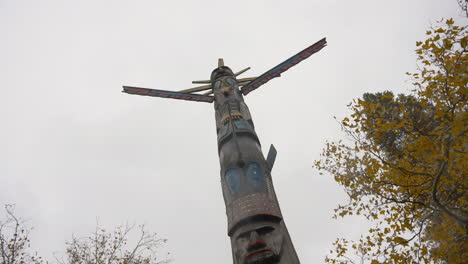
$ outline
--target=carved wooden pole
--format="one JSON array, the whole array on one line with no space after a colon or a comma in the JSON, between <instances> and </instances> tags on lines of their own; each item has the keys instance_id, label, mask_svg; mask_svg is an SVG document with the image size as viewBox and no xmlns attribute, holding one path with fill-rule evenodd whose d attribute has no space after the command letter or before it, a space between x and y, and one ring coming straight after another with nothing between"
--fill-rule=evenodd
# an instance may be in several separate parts
<instances>
[{"instance_id":1,"label":"carved wooden pole","mask_svg":"<svg viewBox=\"0 0 468 264\"><path fill-rule=\"evenodd\" d=\"M325 37L261 75L253 78L235 79L248 68L234 74L231 69L225 66L221 58L218 63L218 67L212 72L210 80L194 81L205 85L176 92L170 91L127 86L123 86L125 93L202 102L214 103L219 157L221 169L221 182L228 220L228 234L231 240L233 260L233 264L296 264L300 263L283 219L272 182L271 171L276 153L272 147L266 161L262 154L260 145L249 110L243 99L243 95L246 95L308 57L325 47L327 43ZM206 90L210 90L203 94L196 93Z\"/></svg>"},{"instance_id":2,"label":"carved wooden pole","mask_svg":"<svg viewBox=\"0 0 468 264\"><path fill-rule=\"evenodd\" d=\"M260 143L254 128L254 124L248 108L244 101L233 72L227 67L223 66L213 71L211 79L213 84L215 114L218 143L218 148L221 170L221 182L228 220L228 234L231 240L233 260L235 264L265 264L270 263L293 264L300 263L283 219L274 189L270 172L273 164L268 164L261 152Z\"/></svg>"}]
</instances>

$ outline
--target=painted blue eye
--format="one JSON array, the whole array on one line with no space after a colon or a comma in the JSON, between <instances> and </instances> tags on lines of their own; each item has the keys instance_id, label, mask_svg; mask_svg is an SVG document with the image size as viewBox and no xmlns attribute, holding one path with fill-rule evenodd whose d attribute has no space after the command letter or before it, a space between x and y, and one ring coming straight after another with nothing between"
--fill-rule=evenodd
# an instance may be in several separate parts
<instances>
[{"instance_id":1,"label":"painted blue eye","mask_svg":"<svg viewBox=\"0 0 468 264\"><path fill-rule=\"evenodd\" d=\"M236 80L232 78L228 78L227 81L228 84L232 86L236 85L238 83L235 81Z\"/></svg>"},{"instance_id":2,"label":"painted blue eye","mask_svg":"<svg viewBox=\"0 0 468 264\"><path fill-rule=\"evenodd\" d=\"M253 162L249 164L246 169L246 174L248 182L252 185L258 188L260 188L264 186L264 180L261 166L257 163Z\"/></svg>"},{"instance_id":3,"label":"painted blue eye","mask_svg":"<svg viewBox=\"0 0 468 264\"><path fill-rule=\"evenodd\" d=\"M235 169L228 169L225 174L225 180L229 191L231 195L234 195L239 191L240 187L240 174L239 170Z\"/></svg>"},{"instance_id":4,"label":"painted blue eye","mask_svg":"<svg viewBox=\"0 0 468 264\"><path fill-rule=\"evenodd\" d=\"M219 80L217 81L216 81L214 85L214 89L219 89L221 86L221 81Z\"/></svg>"}]
</instances>

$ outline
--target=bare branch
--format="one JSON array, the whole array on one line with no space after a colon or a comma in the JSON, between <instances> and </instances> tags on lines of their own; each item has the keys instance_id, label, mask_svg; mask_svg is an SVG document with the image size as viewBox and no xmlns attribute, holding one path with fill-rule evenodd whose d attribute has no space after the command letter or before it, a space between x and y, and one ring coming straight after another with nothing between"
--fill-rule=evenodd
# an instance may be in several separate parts
<instances>
[{"instance_id":1,"label":"bare branch","mask_svg":"<svg viewBox=\"0 0 468 264\"><path fill-rule=\"evenodd\" d=\"M66 252L67 260L58 260L62 264L119 264L123 263L140 264L156 264L167 263L169 260L159 261L156 256L157 248L167 240L158 238L155 234L147 232L143 225L140 228L140 233L136 242L129 249L127 245L127 240L131 232L135 226L126 224L126 225L115 228L113 232L107 232L98 225L91 237L72 238L72 241L67 243L68 247Z\"/></svg>"}]
</instances>

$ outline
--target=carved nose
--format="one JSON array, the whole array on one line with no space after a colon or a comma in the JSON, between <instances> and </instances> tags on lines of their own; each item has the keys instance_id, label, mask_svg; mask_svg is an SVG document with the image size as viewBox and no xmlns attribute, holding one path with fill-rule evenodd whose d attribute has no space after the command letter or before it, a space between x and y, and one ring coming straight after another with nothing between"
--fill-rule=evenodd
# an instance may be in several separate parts
<instances>
[{"instance_id":1,"label":"carved nose","mask_svg":"<svg viewBox=\"0 0 468 264\"><path fill-rule=\"evenodd\" d=\"M250 241L254 243L257 241L258 237L258 233L254 231L253 230L250 234Z\"/></svg>"},{"instance_id":2,"label":"carved nose","mask_svg":"<svg viewBox=\"0 0 468 264\"><path fill-rule=\"evenodd\" d=\"M247 247L247 251L250 252L255 251L259 249L261 249L267 246L265 241L259 239L258 234L258 233L254 231L250 233L250 242L248 246Z\"/></svg>"}]
</instances>

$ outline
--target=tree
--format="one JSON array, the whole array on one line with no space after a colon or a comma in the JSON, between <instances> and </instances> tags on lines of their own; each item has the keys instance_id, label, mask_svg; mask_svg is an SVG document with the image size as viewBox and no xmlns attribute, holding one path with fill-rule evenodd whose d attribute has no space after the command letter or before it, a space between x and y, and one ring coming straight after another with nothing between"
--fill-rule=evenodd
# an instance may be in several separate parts
<instances>
[{"instance_id":1,"label":"tree","mask_svg":"<svg viewBox=\"0 0 468 264\"><path fill-rule=\"evenodd\" d=\"M461 10L464 14L464 15L468 17L468 0L457 0L457 2Z\"/></svg>"},{"instance_id":2,"label":"tree","mask_svg":"<svg viewBox=\"0 0 468 264\"><path fill-rule=\"evenodd\" d=\"M115 228L113 232L108 232L104 229L98 226L95 231L91 236L78 238L73 236L72 240L66 243L67 245L66 255L64 259L57 259L58 264L156 264L169 263L169 260L160 261L156 255L156 249L162 244L166 242L166 239L162 239L157 237L156 233L152 233L147 231L144 225L139 226L139 233L136 242L133 246L129 247L128 242L129 237L135 226L131 225L126 225Z\"/></svg>"},{"instance_id":3,"label":"tree","mask_svg":"<svg viewBox=\"0 0 468 264\"><path fill-rule=\"evenodd\" d=\"M134 224L116 227L113 232L106 232L106 230L98 226L93 234L88 237L77 238L73 236L71 242L66 242L66 251L65 255L62 259L56 258L57 264L161 264L170 262L170 260L161 261L156 257L157 249L167 241L158 237L155 233L148 232L144 225L140 225L137 233L136 242L132 246L128 245L128 240L135 228ZM14 215L14 205L5 205L5 219L0 221L0 264L40 264L47 263L40 257L36 253L32 254L29 252L30 244L29 234L32 229L26 226L23 220Z\"/></svg>"},{"instance_id":4,"label":"tree","mask_svg":"<svg viewBox=\"0 0 468 264\"><path fill-rule=\"evenodd\" d=\"M5 205L5 220L0 220L0 264L22 264L26 263L31 264L38 264L43 263L43 259L36 254L30 254L28 250L30 246L29 234L32 228L27 227L22 219L15 216L14 211L14 205Z\"/></svg>"},{"instance_id":5,"label":"tree","mask_svg":"<svg viewBox=\"0 0 468 264\"><path fill-rule=\"evenodd\" d=\"M468 84L467 26L456 26L451 18L439 22L436 26L427 31L427 40L417 43L418 71L409 75L414 80L412 94L395 96L390 92L365 94L362 99L355 100L350 107L352 114L341 121L342 128L348 137L350 142L328 142L322 154L322 158L314 163L316 168L330 173L345 190L349 197L349 203L338 207L335 211L335 216L362 215L377 223L358 241L349 241L345 239L337 239L334 244L335 248L325 260L329 263L441 263L464 263L468 257L468 185L467 176L468 126ZM348 251L354 252L358 262L349 257Z\"/></svg>"}]
</instances>

